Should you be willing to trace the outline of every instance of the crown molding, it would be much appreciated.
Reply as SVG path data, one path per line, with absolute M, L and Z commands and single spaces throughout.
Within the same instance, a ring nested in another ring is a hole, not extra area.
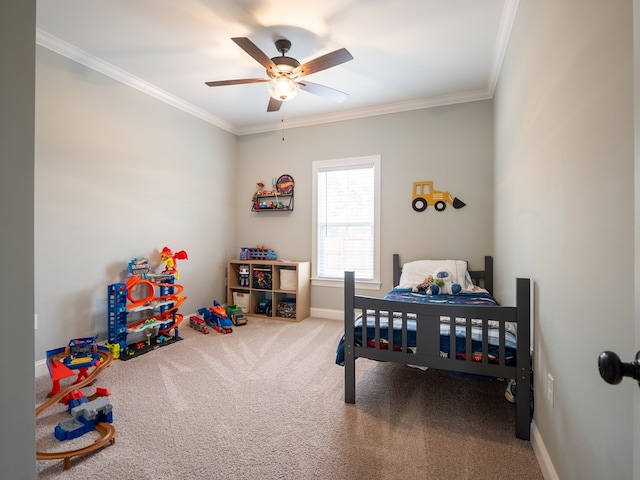
M 501 19 L 493 58 L 490 73 L 488 85 L 488 90 L 493 98 L 508 45 L 509 40 L 519 4 L 519 0 L 506 0 Z
M 287 120 L 287 128 L 302 127 L 369 117 L 448 105 L 489 99 L 493 96 L 488 89 L 474 91 L 436 97 L 432 97 L 415 101 L 400 102 L 396 103 L 358 109 L 347 110 L 342 112 L 298 118 Z M 247 135 L 278 130 L 282 128 L 281 121 L 254 125 L 239 129 L 238 136 Z
M 36 29 L 36 43 L 41 46 L 72 60 L 146 94 L 229 132 L 238 135 L 237 130 L 229 123 L 169 93 L 110 64 L 75 47 L 40 29 Z

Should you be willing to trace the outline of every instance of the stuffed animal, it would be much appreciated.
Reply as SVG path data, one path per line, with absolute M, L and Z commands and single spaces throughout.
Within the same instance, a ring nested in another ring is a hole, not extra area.
M 428 293 L 430 285 L 434 284 L 434 279 L 432 275 L 429 275 L 422 283 L 412 288 L 412 292 L 416 293 L 420 291 L 421 290 L 423 290 Z
M 460 293 L 462 289 L 461 284 L 454 282 L 452 282 L 450 273 L 444 269 L 439 269 L 434 272 L 434 282 L 429 287 L 426 293 L 431 295 L 444 294 L 449 294 L 456 295 Z

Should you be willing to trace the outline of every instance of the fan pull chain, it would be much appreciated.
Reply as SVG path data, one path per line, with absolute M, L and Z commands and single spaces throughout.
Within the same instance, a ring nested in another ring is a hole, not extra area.
M 284 134 L 284 117 L 281 117 L 282 133 L 282 141 L 286 140 L 285 139 Z

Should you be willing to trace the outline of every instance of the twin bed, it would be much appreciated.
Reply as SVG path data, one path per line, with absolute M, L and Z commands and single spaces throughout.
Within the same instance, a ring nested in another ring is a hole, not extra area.
M 443 370 L 515 380 L 516 438 L 530 440 L 531 405 L 530 400 L 531 376 L 530 335 L 530 279 L 516 279 L 516 306 L 500 306 L 491 295 L 493 288 L 493 257 L 485 257 L 485 270 L 468 270 L 466 262 L 429 260 L 410 262 L 401 266 L 399 254 L 394 254 L 394 288 L 382 299 L 355 295 L 355 272 L 345 272 L 344 290 L 345 300 L 345 334 L 338 346 L 336 362 L 345 367 L 345 403 L 355 403 L 355 359 L 361 358 L 435 368 Z M 431 295 L 415 287 L 435 270 L 448 270 L 451 280 L 461 286 L 462 292 Z M 455 335 L 449 335 L 453 328 Z

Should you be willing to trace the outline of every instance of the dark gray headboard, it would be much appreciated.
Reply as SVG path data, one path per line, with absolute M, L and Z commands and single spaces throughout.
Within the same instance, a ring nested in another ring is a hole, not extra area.
M 485 261 L 484 270 L 469 270 L 473 283 L 486 289 L 491 293 L 493 292 L 493 260 L 492 256 L 485 256 Z M 393 254 L 393 285 L 394 287 L 400 283 L 400 278 L 402 270 L 402 265 L 399 254 Z

